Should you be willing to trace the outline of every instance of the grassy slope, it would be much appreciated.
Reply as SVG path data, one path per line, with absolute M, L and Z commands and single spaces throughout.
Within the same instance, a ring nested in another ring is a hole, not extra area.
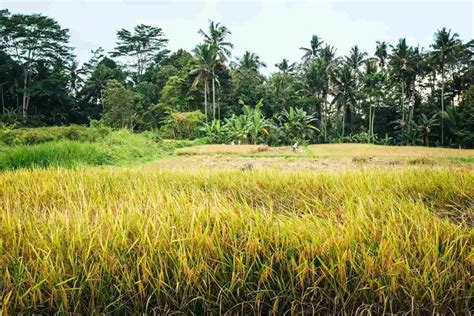
M 287 310 L 326 313 L 370 310 L 375 313 L 409 311 L 430 312 L 466 312 L 474 304 L 473 271 L 474 242 L 473 217 L 474 175 L 468 172 L 422 168 L 390 172 L 366 171 L 336 175 L 306 172 L 164 172 L 121 168 L 107 169 L 90 168 L 83 170 L 42 170 L 7 172 L 0 175 L 0 266 L 4 272 L 1 286 L 4 312 L 32 311 L 49 313 L 53 311 L 123 313 L 180 311 L 185 313 L 232 312 L 281 314 Z
M 53 133 L 48 129 L 40 136 L 32 137 L 30 131 L 20 131 L 19 141 L 24 139 L 47 140 L 54 139 L 51 141 L 47 141 L 32 145 L 0 146 L 0 170 L 40 167 L 73 167 L 89 165 L 117 165 L 134 164 L 158 159 L 174 153 L 174 149 L 181 146 L 189 146 L 195 142 L 189 141 L 161 141 L 157 143 L 147 134 L 134 134 L 125 130 L 109 131 L 104 135 L 97 135 L 86 130 L 85 133 L 94 135 L 84 139 L 70 140 Z M 24 134 L 29 135 L 26 139 Z

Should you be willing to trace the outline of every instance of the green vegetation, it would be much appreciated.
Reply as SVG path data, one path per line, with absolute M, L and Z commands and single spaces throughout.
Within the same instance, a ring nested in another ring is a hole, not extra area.
M 474 125 L 474 40 L 461 41 L 458 34 L 446 28 L 438 29 L 428 50 L 402 39 L 394 44 L 377 41 L 372 55 L 355 45 L 347 56 L 338 56 L 336 48 L 316 35 L 303 48 L 301 61 L 282 60 L 268 77 L 260 73 L 266 62 L 251 50 L 238 57 L 232 56 L 231 29 L 213 21 L 199 32 L 203 41 L 190 52 L 180 49 L 171 53 L 163 28 L 142 24 L 117 31 L 116 47 L 111 53 L 98 48 L 87 63 L 78 63 L 69 44 L 69 32 L 53 19 L 39 14 L 14 14 L 2 8 L 0 18 L 0 315 L 33 314 L 246 314 L 470 314 L 474 305 L 474 149 Z
M 180 139 L 200 137 L 199 129 L 203 129 L 211 142 L 260 143 L 283 145 L 298 143 L 372 143 L 388 145 L 416 145 L 473 148 L 474 126 L 472 115 L 474 107 L 474 89 L 472 85 L 474 40 L 462 42 L 458 34 L 446 28 L 437 29 L 429 48 L 422 48 L 402 37 L 397 43 L 375 42 L 373 55 L 354 45 L 347 56 L 338 56 L 336 48 L 318 36 L 313 34 L 308 46 L 303 44 L 301 61 L 291 62 L 285 58 L 275 65 L 277 71 L 266 77 L 259 71 L 268 65 L 256 54 L 247 50 L 242 56 L 232 57 L 231 29 L 211 20 L 207 29 L 199 29 L 203 41 L 190 52 L 180 49 L 172 53 L 166 48 L 168 41 L 162 28 L 140 24 L 131 29 L 118 29 L 116 48 L 108 54 L 100 48 L 93 52 L 90 61 L 83 64 L 76 61 L 69 43 L 69 33 L 54 20 L 41 15 L 13 14 L 6 10 L 0 10 L 0 97 L 2 108 L 0 123 L 7 126 L 86 125 L 92 120 L 99 120 L 108 126 L 141 131 L 161 129 L 166 136 Z M 174 125 L 182 123 L 193 130 L 176 129 Z
M 0 148 L 0 170 L 39 167 L 43 168 L 52 166 L 73 167 L 92 165 L 115 165 L 134 164 L 158 159 L 174 153 L 175 148 L 199 144 L 200 140 L 188 141 L 159 140 L 157 133 L 148 133 L 134 134 L 127 130 L 121 130 L 113 131 L 108 128 L 91 128 L 71 126 L 69 127 L 60 127 L 29 129 L 16 129 L 0 130 L 0 140 L 4 144 Z M 12 146 L 9 144 L 18 144 Z

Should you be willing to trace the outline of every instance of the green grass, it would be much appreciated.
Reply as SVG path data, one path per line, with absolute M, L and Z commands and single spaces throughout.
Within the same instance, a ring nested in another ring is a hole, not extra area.
M 474 157 L 457 157 L 456 158 L 452 158 L 450 159 L 457 162 L 466 163 L 474 163 Z
M 101 149 L 100 145 L 94 144 L 88 144 L 69 141 L 60 141 L 62 142 L 48 143 L 31 146 L 20 146 L 11 148 L 3 151 L 0 157 L 0 170 L 26 168 L 44 168 L 53 166 L 70 167 L 76 167 L 82 165 L 101 165 L 111 163 L 113 159 L 111 155 Z
M 63 169 L 8 171 L 0 175 L 0 265 L 3 276 L 0 286 L 3 315 L 22 313 L 134 314 L 145 313 L 219 314 L 348 313 L 454 313 L 467 314 L 474 303 L 473 271 L 474 263 L 474 174 L 470 172 L 421 166 L 407 170 L 346 172 L 341 174 L 305 172 L 251 171 L 224 171 L 174 172 L 142 169 L 114 168 Z
M 136 164 L 159 159 L 165 156 L 173 154 L 176 148 L 193 145 L 200 141 L 156 141 L 150 133 L 137 134 L 124 130 L 112 131 L 108 130 L 104 135 L 98 136 L 93 141 L 84 139 L 70 140 L 58 137 L 57 140 L 30 145 L 19 145 L 9 146 L 3 145 L 0 149 L 0 170 L 27 168 L 65 167 L 69 168 L 90 165 L 125 165 Z M 54 133 L 43 128 L 41 133 Z M 98 131 L 89 131 L 84 133 L 93 134 Z M 22 135 L 23 132 L 16 132 Z

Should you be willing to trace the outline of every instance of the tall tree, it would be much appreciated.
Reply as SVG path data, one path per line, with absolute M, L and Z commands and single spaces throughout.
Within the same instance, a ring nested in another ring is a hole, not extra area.
M 224 62 L 231 57 L 231 49 L 233 48 L 233 44 L 227 41 L 226 37 L 231 34 L 227 27 L 213 21 L 209 21 L 208 31 L 207 32 L 201 29 L 200 29 L 198 33 L 204 36 L 204 42 L 211 45 L 215 46 L 217 49 L 220 61 Z
M 377 41 L 376 44 L 375 56 L 378 58 L 378 62 L 381 69 L 385 69 L 386 63 L 386 61 L 388 57 L 388 46 L 386 42 L 384 41 Z
M 56 64 L 67 64 L 67 62 L 72 56 L 71 51 L 72 49 L 68 46 L 69 38 L 68 30 L 61 28 L 59 24 L 51 18 L 38 14 L 27 15 L 21 14 L 15 14 L 11 15 L 7 10 L 3 10 L 0 16 L 0 48 L 7 52 L 22 68 L 22 115 L 26 118 L 28 114 L 28 110 L 32 92 L 31 85 L 35 75 L 35 69 L 39 64 L 51 67 Z
M 191 70 L 191 74 L 196 76 L 193 83 L 193 88 L 202 83 L 204 87 L 204 105 L 206 120 L 208 117 L 208 106 L 207 102 L 209 87 L 209 80 L 211 77 L 214 82 L 213 74 L 214 76 L 214 69 L 218 54 L 217 47 L 213 45 L 205 44 L 201 44 L 196 47 L 194 51 L 197 62 L 195 68 Z M 213 104 L 213 112 L 215 118 L 215 109 Z
M 333 77 L 335 88 L 333 102 L 337 107 L 338 112 L 342 112 L 342 136 L 345 136 L 345 131 L 346 119 L 350 119 L 357 101 L 356 98 L 356 91 L 357 87 L 356 80 L 354 76 L 353 69 L 347 64 L 338 69 Z
M 444 98 L 445 100 L 445 77 L 446 65 L 451 62 L 454 54 L 455 49 L 461 46 L 462 42 L 458 39 L 459 35 L 457 33 L 451 34 L 451 30 L 448 30 L 445 28 L 440 29 L 435 34 L 434 44 L 432 46 L 434 49 L 434 53 L 436 65 L 438 66 L 441 73 L 441 112 L 445 112 Z M 445 143 L 444 142 L 444 121 L 442 115 L 441 120 L 441 144 Z
M 163 30 L 160 28 L 141 24 L 136 26 L 132 32 L 126 29 L 122 29 L 117 32 L 118 39 L 116 48 L 112 53 L 112 57 L 129 57 L 133 61 L 128 65 L 135 70 L 136 76 L 135 80 L 139 81 L 144 72 L 149 64 L 155 59 L 157 55 L 167 54 L 166 45 L 168 41 L 164 36 Z
M 359 69 L 364 63 L 367 53 L 365 52 L 360 51 L 359 47 L 356 44 L 355 46 L 351 48 L 350 55 L 346 57 L 346 63 L 353 69 L 357 71 L 359 70 Z
M 309 62 L 311 59 L 316 58 L 321 50 L 322 46 L 324 42 L 319 36 L 315 35 L 313 35 L 311 40 L 310 43 L 310 47 L 299 47 L 301 48 L 299 49 L 304 51 L 304 56 L 303 54 L 302 59 L 305 64 Z
M 405 114 L 406 114 L 405 108 L 406 91 L 408 86 L 410 82 L 410 78 L 415 71 L 416 61 L 417 57 L 413 48 L 407 45 L 405 38 L 399 40 L 398 44 L 396 46 L 392 46 L 392 53 L 390 57 L 389 63 L 391 67 L 392 76 L 395 82 L 399 83 L 401 91 L 401 119 L 404 123 L 406 120 Z
M 296 63 L 291 63 L 287 60 L 289 59 L 284 59 L 279 63 L 275 64 L 275 68 L 276 67 L 283 73 L 290 73 L 294 71 L 296 66 Z
M 253 71 L 257 72 L 258 71 L 260 67 L 266 67 L 266 64 L 262 61 L 261 61 L 259 56 L 256 54 L 252 52 L 246 51 L 243 56 L 237 59 L 237 63 L 236 64 L 239 69 L 241 69 Z

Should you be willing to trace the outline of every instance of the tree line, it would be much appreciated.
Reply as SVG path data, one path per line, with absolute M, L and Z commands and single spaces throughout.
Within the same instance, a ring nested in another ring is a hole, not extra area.
M 208 27 L 199 30 L 203 41 L 190 52 L 182 49 L 172 52 L 166 48 L 168 41 L 162 28 L 141 24 L 130 30 L 124 29 L 117 31 L 116 48 L 108 53 L 99 47 L 92 52 L 90 60 L 82 64 L 77 61 L 69 41 L 69 31 L 61 26 L 52 18 L 39 14 L 13 14 L 7 10 L 0 10 L 0 64 L 1 124 L 11 126 L 24 126 L 84 124 L 97 120 L 113 127 L 137 130 L 172 130 L 181 124 L 192 127 L 216 142 L 265 142 L 273 144 L 283 144 L 295 142 L 363 142 L 410 145 L 428 145 L 474 147 L 474 40 L 462 42 L 457 33 L 445 28 L 436 31 L 430 48 L 422 48 L 402 38 L 397 43 L 375 42 L 373 53 L 364 52 L 356 44 L 347 56 L 339 56 L 335 47 L 315 34 L 301 49 L 302 59 L 294 62 L 284 59 L 276 65 L 277 71 L 266 77 L 260 71 L 267 66 L 258 55 L 249 51 L 238 57 L 232 55 L 231 31 L 222 24 L 210 21 Z M 186 124 L 186 120 L 195 120 L 200 124 Z

